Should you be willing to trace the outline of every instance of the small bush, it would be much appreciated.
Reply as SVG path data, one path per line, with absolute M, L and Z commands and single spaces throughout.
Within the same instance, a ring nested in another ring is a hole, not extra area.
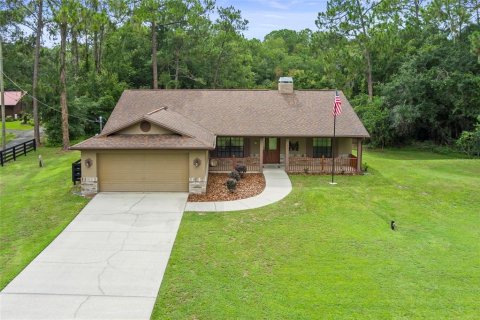
M 232 171 L 228 174 L 230 178 L 235 179 L 237 181 L 238 181 L 242 178 L 241 177 L 238 171 L 234 170 L 235 171 Z
M 244 178 L 246 171 L 247 173 L 247 169 L 246 165 L 239 164 L 235 166 L 235 171 L 237 171 L 243 179 L 243 176 Z
M 365 161 L 363 164 L 363 171 L 366 172 L 368 171 L 369 166 Z
M 6 116 L 5 121 L 8 122 L 12 122 L 16 120 L 11 116 Z
M 230 192 L 234 192 L 236 189 L 237 184 L 237 180 L 233 178 L 231 178 L 227 180 L 226 184 L 227 188 Z

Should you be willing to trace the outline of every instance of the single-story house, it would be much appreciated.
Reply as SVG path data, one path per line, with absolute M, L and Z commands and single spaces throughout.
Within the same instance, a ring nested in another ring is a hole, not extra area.
M 209 172 L 227 172 L 232 170 L 236 164 L 245 164 L 250 172 L 261 172 L 266 165 L 275 165 L 283 168 L 288 172 L 330 173 L 334 157 L 336 173 L 356 173 L 361 171 L 362 153 L 362 142 L 369 134 L 344 95 L 340 91 L 343 112 L 336 119 L 336 138 L 332 149 L 333 123 L 332 111 L 336 90 L 294 90 L 292 78 L 282 79 L 277 90 L 125 90 L 101 133 L 70 148 L 81 151 L 82 191 L 87 194 L 102 191 L 181 191 L 195 193 L 205 192 Z
M 23 112 L 24 107 L 22 102 L 22 98 L 25 94 L 24 92 L 18 91 L 5 91 L 4 93 L 5 115 L 7 116 L 11 116 L 15 118 L 19 117 Z

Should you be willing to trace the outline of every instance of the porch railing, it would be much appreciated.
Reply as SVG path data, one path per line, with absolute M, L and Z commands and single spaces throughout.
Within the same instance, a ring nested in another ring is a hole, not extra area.
M 238 158 L 232 157 L 234 158 L 209 158 L 209 171 L 214 172 L 225 172 L 233 170 L 237 164 L 242 164 L 247 166 L 247 172 L 256 172 L 260 171 L 260 157 L 250 157 Z
M 287 172 L 298 173 L 329 173 L 332 171 L 333 159 L 331 158 L 322 158 L 300 157 L 289 157 L 288 167 L 286 169 Z M 350 158 L 335 158 L 335 173 L 339 174 L 346 173 L 357 173 L 357 158 L 353 156 L 348 157 Z

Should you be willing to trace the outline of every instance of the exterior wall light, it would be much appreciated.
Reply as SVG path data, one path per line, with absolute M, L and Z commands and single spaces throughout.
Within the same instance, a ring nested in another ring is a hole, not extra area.
M 85 165 L 88 169 L 89 168 L 92 166 L 93 162 L 93 160 L 89 158 L 85 160 Z
M 201 160 L 199 158 L 195 158 L 193 161 L 193 164 L 195 167 L 199 167 L 201 164 Z

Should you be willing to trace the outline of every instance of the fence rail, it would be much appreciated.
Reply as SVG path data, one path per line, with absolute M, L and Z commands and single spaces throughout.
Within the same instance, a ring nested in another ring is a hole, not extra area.
M 17 157 L 21 155 L 25 155 L 26 156 L 28 152 L 32 151 L 36 151 L 36 144 L 35 139 L 33 139 L 23 143 L 10 147 L 0 151 L 0 165 L 3 166 L 8 162 L 14 160 L 12 161 L 16 161 Z
M 75 186 L 76 182 L 80 182 L 81 180 L 81 160 L 78 160 L 72 163 L 72 181 Z
M 260 171 L 260 161 L 259 157 L 246 157 L 244 158 L 210 158 L 209 165 L 209 171 L 213 172 L 217 172 L 230 171 L 234 169 L 237 164 L 247 165 L 247 171 L 250 172 Z
M 333 160 L 332 158 L 321 158 L 299 157 L 290 157 L 287 169 L 287 172 L 298 173 L 328 173 L 332 172 Z M 357 157 L 350 157 L 348 158 L 335 158 L 335 173 L 357 173 Z

